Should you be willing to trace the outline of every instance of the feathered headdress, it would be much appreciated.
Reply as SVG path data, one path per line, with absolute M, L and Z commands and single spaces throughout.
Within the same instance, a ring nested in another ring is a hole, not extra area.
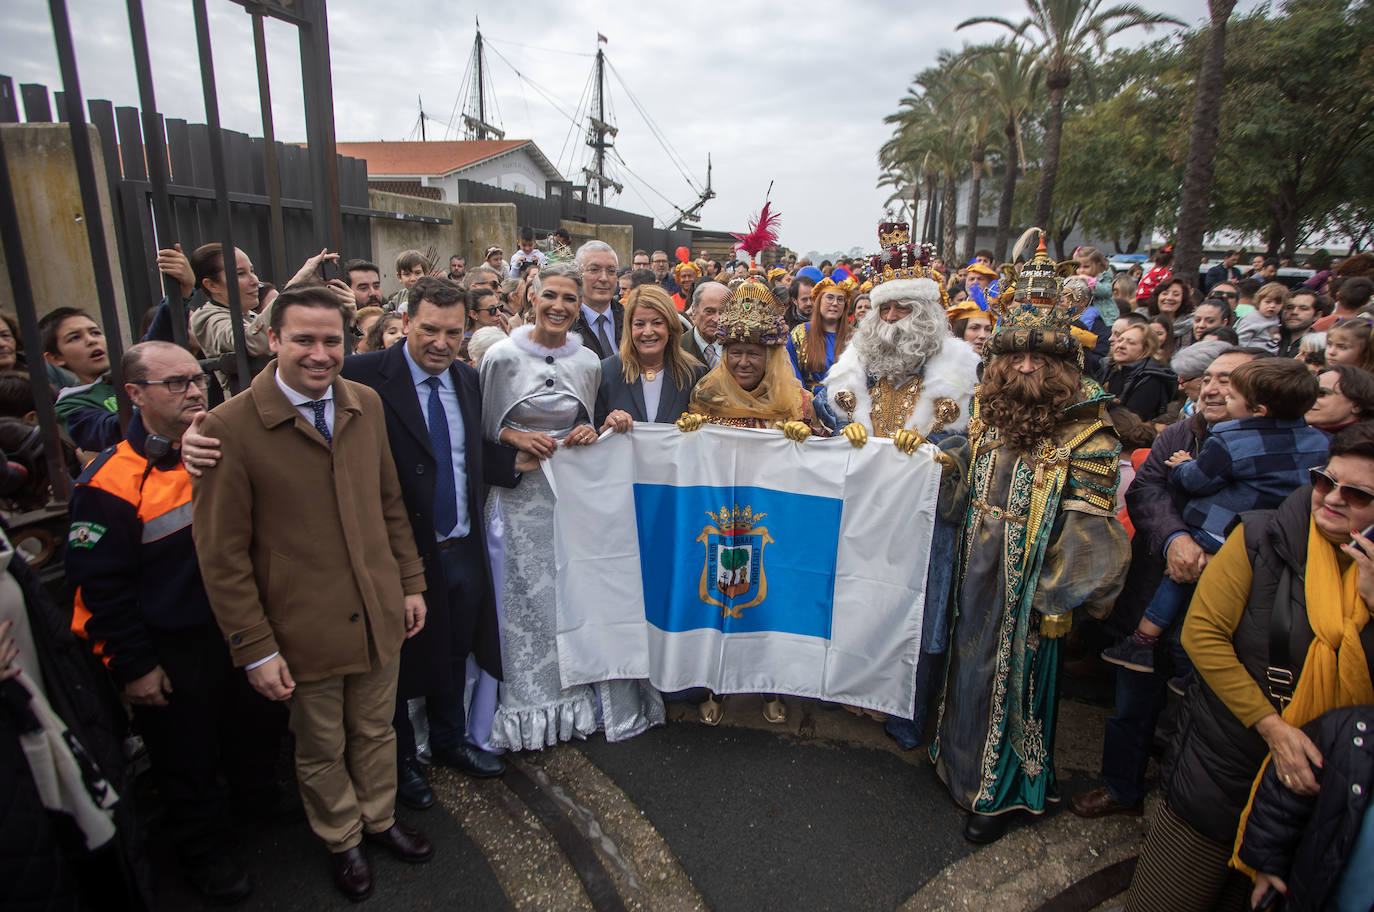
M 764 205 L 749 226 L 749 231 L 743 235 L 731 233 L 737 239 L 736 248 L 749 254 L 751 266 L 755 266 L 760 252 L 777 244 L 780 214 L 771 211 L 771 205 L 767 198 L 771 194 L 772 182 L 770 182 Z

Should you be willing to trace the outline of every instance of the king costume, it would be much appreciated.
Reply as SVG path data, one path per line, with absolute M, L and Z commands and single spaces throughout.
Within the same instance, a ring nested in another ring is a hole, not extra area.
M 970 347 L 950 334 L 946 311 L 947 299 L 940 276 L 930 268 L 931 245 L 916 251 L 905 222 L 884 222 L 878 227 L 883 253 L 870 257 L 872 311 L 859 323 L 849 344 L 814 391 L 814 406 L 819 419 L 833 431 L 842 432 L 857 446 L 868 436 L 894 438 L 899 447 L 912 449 L 925 439 L 939 447 L 945 464 L 930 557 L 914 712 L 911 719 L 888 718 L 885 729 L 903 747 L 910 750 L 921 742 L 928 704 L 940 681 L 941 664 L 948 646 L 949 606 L 959 528 L 966 502 L 967 428 L 979 360 Z M 881 319 L 881 306 L 891 300 L 911 312 L 890 325 Z
M 975 398 L 968 429 L 970 450 L 969 497 L 960 532 L 953 635 L 932 760 L 956 802 L 973 813 L 964 831 L 968 839 L 985 843 L 1000 837 L 1009 811 L 1043 812 L 1046 802 L 1059 800 L 1053 760 L 1061 637 L 1069 631 L 1075 607 L 1104 616 L 1122 587 L 1129 550 L 1127 535 L 1114 514 L 1120 443 L 1105 411 L 1111 397 L 1081 373 L 1082 349 L 1068 329 L 1092 292 L 1078 279 L 1059 280 L 1060 271 L 1045 253 L 1042 239 L 1038 253 L 1019 275 L 1006 266 L 1007 290 L 992 304 L 1000 323 L 984 350 L 984 361 L 1029 353 L 1077 366 L 1079 391 L 1048 436 L 1023 453 L 1010 451 L 1002 431 L 982 420 L 982 397 Z

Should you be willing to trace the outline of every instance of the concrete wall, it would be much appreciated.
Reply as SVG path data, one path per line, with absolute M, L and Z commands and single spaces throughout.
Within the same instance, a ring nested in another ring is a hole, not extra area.
M 516 208 L 513 204 L 446 203 L 372 190 L 368 196 L 373 209 L 453 219 L 451 226 L 382 219 L 372 219 L 372 241 L 374 260 L 381 268 L 385 295 L 390 295 L 401 287 L 395 278 L 394 259 L 402 250 L 412 249 L 434 254 L 441 269 L 447 271 L 448 258 L 455 253 L 465 256 L 470 267 L 479 263 L 486 248 L 494 244 L 502 247 L 508 258 L 515 251 L 518 228 Z M 621 265 L 628 265 L 633 249 L 633 228 L 625 225 L 594 225 L 566 220 L 560 223 L 572 236 L 574 253 L 581 243 L 593 238 L 604 240 L 615 249 Z
M 374 209 L 451 219 L 453 224 L 441 225 L 374 218 L 372 222 L 372 241 L 374 260 L 381 268 L 385 294 L 389 295 L 401 287 L 395 277 L 394 262 L 397 255 L 408 248 L 435 255 L 437 265 L 446 273 L 449 257 L 455 254 L 464 255 L 471 266 L 479 262 L 487 246 L 499 245 L 509 254 L 515 249 L 517 231 L 516 210 L 514 204 L 451 204 L 371 190 L 368 199 Z
M 624 267 L 630 264 L 634 248 L 633 239 L 633 227 L 622 225 L 600 225 L 566 220 L 562 220 L 559 225 L 570 233 L 572 241 L 572 248 L 575 253 L 579 246 L 587 240 L 598 239 L 606 242 L 615 250 L 618 260 L 619 266 Z
M 112 275 L 102 280 L 112 282 L 120 325 L 117 330 L 127 346 L 131 338 L 112 214 L 98 132 L 94 126 L 88 126 L 99 191 L 99 211 L 89 213 L 83 208 L 71 143 L 70 127 L 66 124 L 18 124 L 0 126 L 0 141 L 4 142 L 36 311 L 40 317 L 59 306 L 75 306 L 85 310 L 101 323 L 96 282 L 84 218 L 101 218 Z M 4 258 L 0 250 L 0 310 L 15 313 L 15 303 Z M 112 327 L 104 327 L 107 334 L 117 332 Z

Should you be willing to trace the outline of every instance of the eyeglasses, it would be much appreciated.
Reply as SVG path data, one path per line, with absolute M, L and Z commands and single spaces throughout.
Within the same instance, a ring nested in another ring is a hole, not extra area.
M 616 268 L 611 266 L 589 266 L 582 269 L 583 274 L 589 276 L 602 275 L 613 276 L 616 272 Z
M 1310 470 L 1311 485 L 1321 497 L 1325 497 L 1338 488 L 1341 498 L 1350 506 L 1359 510 L 1369 506 L 1374 500 L 1374 493 L 1358 487 L 1340 484 L 1322 469 L 1314 468 Z
M 1209 297 L 1221 297 L 1230 300 L 1237 300 L 1239 296 L 1239 292 L 1214 291 L 1209 294 Z
M 181 376 L 168 378 L 160 380 L 152 380 L 130 381 L 136 385 L 144 386 L 159 385 L 164 385 L 169 393 L 173 395 L 185 394 L 189 385 L 193 383 L 202 391 L 207 390 L 209 377 L 205 372 L 189 377 Z
M 495 316 L 500 312 L 501 308 L 498 306 L 488 306 L 484 307 L 480 307 L 476 308 L 477 311 L 485 313 L 489 316 Z

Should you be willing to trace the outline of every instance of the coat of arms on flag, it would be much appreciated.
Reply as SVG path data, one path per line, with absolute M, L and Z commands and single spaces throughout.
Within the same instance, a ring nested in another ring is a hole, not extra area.
M 662 691 L 707 687 L 718 693 L 786 693 L 911 716 L 924 615 L 928 564 L 942 470 L 928 446 L 908 456 L 883 439 L 856 450 L 845 440 L 809 440 L 802 446 L 777 433 L 708 425 L 687 435 L 671 425 L 637 423 L 630 434 L 609 434 L 594 447 L 572 448 L 541 464 L 556 491 L 555 534 L 559 677 L 564 686 L 616 679 L 647 678 Z
M 697 541 L 705 544 L 705 558 L 699 586 L 699 597 L 703 602 L 722 608 L 722 617 L 741 618 L 743 610 L 757 605 L 767 597 L 767 582 L 762 560 L 763 547 L 773 541 L 765 527 L 755 527 L 767 514 L 754 513 L 751 506 L 722 507 L 719 512 L 705 511 L 714 523 L 704 526 Z

